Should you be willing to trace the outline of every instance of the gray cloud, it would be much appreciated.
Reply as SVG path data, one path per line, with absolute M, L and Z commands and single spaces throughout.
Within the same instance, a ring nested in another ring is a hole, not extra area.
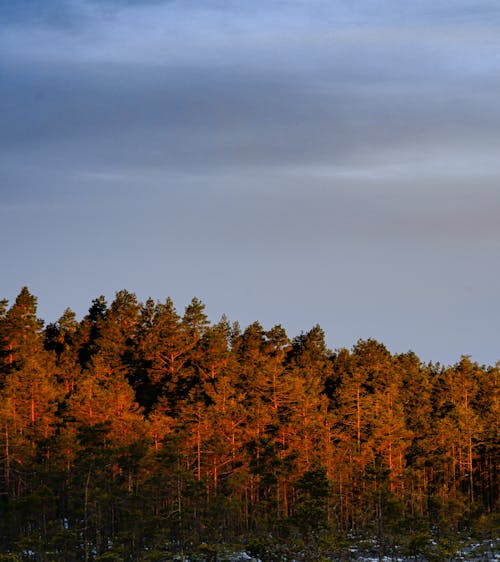
M 136 165 L 184 169 L 246 165 L 276 166 L 293 163 L 356 166 L 390 161 L 397 156 L 414 160 L 430 149 L 460 142 L 476 148 L 496 144 L 500 113 L 497 100 L 499 82 L 491 72 L 496 59 L 484 53 L 485 43 L 477 36 L 466 41 L 459 35 L 428 32 L 422 25 L 426 18 L 471 12 L 471 3 L 407 8 L 407 15 L 421 15 L 415 22 L 401 29 L 386 26 L 391 19 L 402 20 L 404 13 L 389 2 L 380 14 L 385 27 L 359 28 L 354 24 L 374 18 L 375 3 L 365 2 L 348 9 L 340 2 L 328 11 L 328 4 L 319 2 L 311 9 L 301 2 L 283 3 L 287 16 L 283 21 L 252 8 L 253 19 L 246 20 L 248 8 L 236 3 L 228 14 L 215 2 L 200 7 L 195 3 L 161 2 L 137 6 L 129 2 L 112 2 L 119 16 L 102 21 L 93 2 L 65 3 L 68 10 L 87 9 L 87 30 L 77 34 L 49 32 L 47 45 L 26 46 L 13 30 L 3 60 L 1 93 L 8 110 L 3 114 L 0 142 L 4 150 L 37 150 L 66 152 L 71 163 L 75 152 L 85 167 Z M 330 33 L 317 19 L 326 12 L 340 20 Z M 474 30 L 486 11 L 495 7 L 483 2 L 470 30 Z M 56 13 L 59 3 L 48 3 Z M 181 31 L 170 35 L 178 23 Z M 309 14 L 304 23 L 298 16 Z
M 385 162 L 405 147 L 417 157 L 429 147 L 458 143 L 492 147 L 497 141 L 500 113 L 495 93 L 499 86 L 491 79 L 488 93 L 480 84 L 471 84 L 463 80 L 442 84 L 438 90 L 415 81 L 389 83 L 379 78 L 372 81 L 342 80 L 343 67 L 333 71 L 330 80 L 320 76 L 232 69 L 217 70 L 126 67 L 109 66 L 98 71 L 52 68 L 32 71 L 28 74 L 17 71 L 3 71 L 7 79 L 0 89 L 8 109 L 3 115 L 1 145 L 4 151 L 49 150 L 53 144 L 56 151 L 79 153 L 77 157 L 91 165 L 136 165 L 181 168 L 248 165 L 288 165 L 296 163 L 347 165 Z
M 59 28 L 65 28 L 69 25 L 71 26 L 75 20 L 80 14 L 80 10 L 76 9 L 75 3 L 64 0 L 21 0 L 17 2 L 11 2 L 7 1 L 0 3 L 0 24 L 11 26 L 30 26 L 34 25 Z
M 171 295 L 185 301 L 195 293 L 206 301 L 215 317 L 223 312 L 242 321 L 284 322 L 294 333 L 319 321 L 332 336 L 332 345 L 347 345 L 359 337 L 379 337 L 398 350 L 421 346 L 427 356 L 448 359 L 471 350 L 491 360 L 496 327 L 500 205 L 498 152 L 500 147 L 499 38 L 494 25 L 499 16 L 497 3 L 471 1 L 402 3 L 398 1 L 329 2 L 135 2 L 105 1 L 4 3 L 0 9 L 0 177 L 2 232 L 11 241 L 6 259 L 13 269 L 0 286 L 5 297 L 32 280 L 51 320 L 69 304 L 82 311 L 96 295 L 126 287 L 143 298 Z M 484 330 L 481 334 L 470 327 L 482 318 Z M 65 279 L 64 302 L 59 303 L 61 279 Z

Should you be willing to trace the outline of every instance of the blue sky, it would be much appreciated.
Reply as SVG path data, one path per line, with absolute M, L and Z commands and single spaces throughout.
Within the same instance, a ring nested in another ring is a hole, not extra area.
M 194 295 L 203 301 L 213 322 L 224 313 L 244 326 L 258 319 L 267 329 L 280 322 L 292 337 L 320 323 L 331 348 L 350 347 L 360 338 L 375 337 L 395 352 L 415 351 L 423 361 L 457 362 L 463 353 L 482 363 L 493 364 L 500 359 L 500 182 L 500 5 L 495 1 L 265 1 L 121 1 L 5 0 L 0 3 L 0 231 L 3 241 L 0 297 L 12 300 L 24 284 L 39 298 L 39 315 L 48 322 L 56 320 L 68 305 L 81 317 L 100 293 L 110 300 L 122 287 L 136 293 L 139 299 L 172 297 L 180 312 Z

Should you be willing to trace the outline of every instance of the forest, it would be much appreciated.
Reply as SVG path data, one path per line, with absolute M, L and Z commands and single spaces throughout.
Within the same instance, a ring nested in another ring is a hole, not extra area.
M 37 299 L 25 286 L 12 304 L 0 302 L 0 561 L 111 561 L 222 560 L 224 548 L 240 549 L 263 561 L 352 560 L 354 551 L 371 553 L 376 559 L 451 560 L 465 543 L 493 546 L 499 534 L 498 489 L 499 451 L 499 362 L 494 366 L 479 365 L 463 355 L 454 366 L 421 362 L 415 353 L 392 354 L 376 339 L 360 340 L 350 349 L 329 350 L 320 325 L 291 338 L 279 324 L 266 331 L 258 321 L 243 329 L 223 316 L 216 324 L 207 319 L 204 304 L 195 297 L 180 314 L 171 300 L 139 302 L 133 293 L 119 290 L 110 305 L 103 296 L 95 299 L 81 321 L 69 307 L 57 321 L 46 325 L 37 315 Z

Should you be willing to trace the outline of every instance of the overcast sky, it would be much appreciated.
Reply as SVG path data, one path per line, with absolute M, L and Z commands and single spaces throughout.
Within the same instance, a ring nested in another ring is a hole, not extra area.
M 376 338 L 394 352 L 414 351 L 424 361 L 457 362 L 463 353 L 480 363 L 493 364 L 500 359 L 500 9 L 498 0 L 279 0 L 156 0 L 0 0 L 0 231 L 2 242 L 0 297 L 12 301 L 24 284 L 39 298 L 39 315 L 47 322 L 55 321 L 69 305 L 81 319 L 95 297 L 104 294 L 111 303 L 117 290 L 128 289 L 141 300 L 173 298 L 180 313 L 194 295 L 203 301 L 212 322 L 224 314 L 244 327 L 257 319 L 267 329 L 281 323 L 292 337 L 320 323 L 331 349 L 353 346 L 359 338 Z

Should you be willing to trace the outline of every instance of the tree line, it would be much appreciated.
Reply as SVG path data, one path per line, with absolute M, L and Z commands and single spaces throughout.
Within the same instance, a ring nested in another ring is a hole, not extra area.
M 380 341 L 360 339 L 352 349 L 329 350 L 319 325 L 291 339 L 279 324 L 266 331 L 257 321 L 242 330 L 235 321 L 209 322 L 202 303 L 194 298 L 180 315 L 171 300 L 139 302 L 134 294 L 120 290 L 109 306 L 104 297 L 95 298 L 81 322 L 69 308 L 56 322 L 46 325 L 37 317 L 37 299 L 24 287 L 13 304 L 0 302 L 0 560 L 51 561 L 167 560 L 189 554 L 191 559 L 214 560 L 224 544 L 241 545 L 262 560 L 348 560 L 353 545 L 375 552 L 379 557 L 395 555 L 436 560 L 452 559 L 464 536 L 486 541 L 498 536 L 499 366 L 480 366 L 465 355 L 453 366 L 421 362 L 413 352 L 392 355 Z

